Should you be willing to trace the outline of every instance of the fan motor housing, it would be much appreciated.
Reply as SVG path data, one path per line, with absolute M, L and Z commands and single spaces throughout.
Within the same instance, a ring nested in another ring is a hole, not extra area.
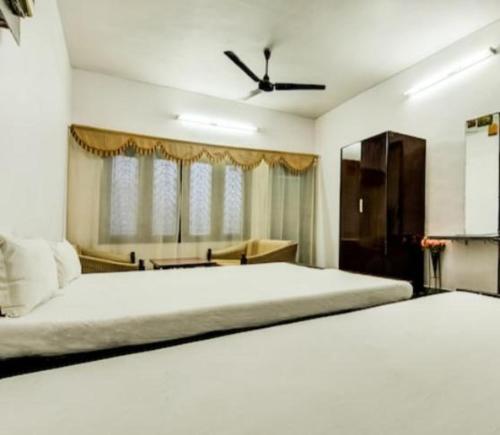
M 260 81 L 258 86 L 260 90 L 264 91 L 265 92 L 271 92 L 275 89 L 274 88 L 273 84 L 269 81 L 261 80 L 263 81 Z

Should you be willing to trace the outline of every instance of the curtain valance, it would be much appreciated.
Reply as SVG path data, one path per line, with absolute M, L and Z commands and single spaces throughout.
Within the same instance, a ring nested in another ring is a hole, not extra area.
M 175 140 L 116 131 L 100 129 L 86 126 L 72 125 L 70 129 L 72 135 L 78 144 L 87 151 L 102 157 L 116 156 L 125 153 L 127 149 L 133 148 L 137 153 L 144 155 L 158 152 L 168 159 L 180 162 L 189 163 L 205 158 L 212 162 L 220 162 L 227 159 L 235 165 L 247 170 L 255 168 L 264 160 L 269 166 L 281 165 L 292 171 L 299 172 L 306 171 L 316 164 L 318 156 L 310 154 L 302 154 L 221 146 Z

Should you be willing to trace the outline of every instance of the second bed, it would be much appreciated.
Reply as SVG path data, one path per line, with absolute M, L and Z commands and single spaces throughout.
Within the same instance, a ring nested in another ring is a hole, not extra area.
M 318 315 L 358 309 L 408 299 L 412 293 L 411 285 L 405 282 L 348 273 L 333 269 L 325 270 L 312 269 L 283 263 L 238 267 L 228 267 L 182 270 L 156 271 L 84 275 L 72 283 L 57 296 L 22 318 L 0 318 L 0 359 L 21 357 L 62 355 L 179 339 L 211 332 L 255 327 Z

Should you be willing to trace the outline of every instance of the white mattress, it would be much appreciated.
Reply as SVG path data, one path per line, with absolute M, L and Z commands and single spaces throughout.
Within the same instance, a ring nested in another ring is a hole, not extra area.
M 0 318 L 0 358 L 36 355 L 54 355 L 96 350 L 128 345 L 142 344 L 187 337 L 208 332 L 262 325 L 306 316 L 360 308 L 407 299 L 411 296 L 411 286 L 405 282 L 352 274 L 336 270 L 316 270 L 283 263 L 235 267 L 203 268 L 188 270 L 174 270 L 85 275 L 72 283 L 58 296 L 21 318 Z
M 394 435 L 491 435 L 500 433 L 498 362 L 500 355 L 500 300 L 471 294 L 449 293 L 371 309 L 236 334 L 158 350 L 0 380 L 0 418 L 3 433 L 22 435 L 95 434 L 118 435 L 139 434 L 198 434 L 236 435 L 243 434 L 303 435 L 330 434 L 352 435 L 369 434 Z

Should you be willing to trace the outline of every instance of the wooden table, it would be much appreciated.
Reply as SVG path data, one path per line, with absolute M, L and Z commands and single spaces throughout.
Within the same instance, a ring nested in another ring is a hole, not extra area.
M 160 259 L 152 259 L 150 260 L 155 270 L 164 269 L 187 268 L 204 267 L 208 267 L 217 266 L 217 262 L 207 260 L 206 258 L 194 257 L 190 258 L 182 258 Z

